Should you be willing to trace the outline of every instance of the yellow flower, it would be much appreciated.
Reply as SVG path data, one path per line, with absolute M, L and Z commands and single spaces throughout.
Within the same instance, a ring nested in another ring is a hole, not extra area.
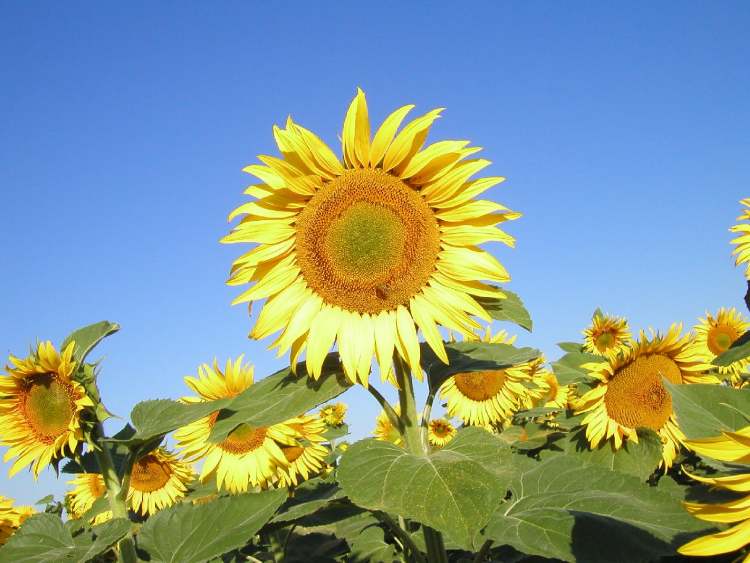
M 97 473 L 76 474 L 78 475 L 67 483 L 73 485 L 73 489 L 66 493 L 66 497 L 69 516 L 73 519 L 81 518 L 93 505 L 97 499 L 103 497 L 106 493 L 106 487 L 102 476 Z M 95 525 L 106 522 L 112 518 L 112 514 L 111 510 L 106 510 L 95 516 L 91 523 Z
M 730 232 L 740 234 L 730 242 L 736 246 L 731 255 L 736 255 L 735 266 L 742 264 L 747 264 L 745 274 L 746 279 L 750 280 L 750 224 L 746 223 L 739 223 L 729 228 Z M 739 201 L 747 209 L 743 209 L 742 214 L 737 219 L 737 221 L 745 221 L 750 220 L 750 198 L 746 198 Z
M 245 191 L 257 200 L 242 204 L 228 218 L 245 217 L 222 242 L 259 244 L 234 262 L 228 285 L 254 284 L 234 300 L 234 304 L 267 299 L 250 336 L 259 340 L 281 330 L 273 345 L 281 355 L 290 350 L 292 366 L 305 348 L 307 372 L 317 379 L 324 358 L 335 342 L 348 379 L 367 385 L 373 356 L 378 360 L 382 377 L 388 376 L 394 348 L 420 378 L 418 328 L 439 358 L 448 363 L 438 326 L 467 334 L 479 326 L 472 316 L 491 319 L 474 297 L 504 297 L 501 291 L 480 281 L 508 282 L 508 272 L 494 257 L 476 245 L 493 240 L 513 246 L 515 240 L 495 225 L 521 216 L 498 203 L 473 199 L 504 178 L 469 179 L 490 163 L 483 159 L 465 159 L 481 150 L 465 141 L 441 141 L 423 148 L 430 126 L 442 110 L 434 110 L 396 130 L 413 106 L 404 106 L 390 115 L 371 139 L 365 94 L 359 89 L 347 112 L 342 133 L 343 163 L 316 135 L 288 119 L 285 129 L 274 127 L 274 135 L 282 157 L 259 156 L 264 165 L 252 165 L 243 169 L 263 181 Z
M 26 518 L 30 516 L 35 512 L 33 508 L 29 506 L 20 506 L 14 507 L 12 499 L 0 495 L 0 546 L 4 545 L 13 533 L 19 528 Z
M 584 337 L 584 342 L 583 349 L 587 352 L 605 356 L 613 354 L 614 355 L 626 351 L 632 340 L 627 321 L 626 319 L 612 316 L 599 314 L 597 312 L 592 319 L 592 325 L 583 331 Z
M 696 351 L 706 363 L 711 363 L 715 358 L 728 350 L 734 342 L 750 328 L 750 323 L 734 308 L 726 309 L 721 307 L 716 316 L 706 313 L 706 318 L 699 319 L 699 324 L 694 327 L 696 334 L 695 343 Z M 715 366 L 720 374 L 729 375 L 733 383 L 740 381 L 740 376 L 750 363 L 750 358 L 742 358 L 727 366 Z
M 321 443 L 327 441 L 323 435 L 327 428 L 325 422 L 319 418 L 304 415 L 285 423 L 298 432 L 299 438 L 295 445 L 280 444 L 281 449 L 289 464 L 288 466 L 278 466 L 276 475 L 279 487 L 287 487 L 298 484 L 321 472 L 327 466 L 325 459 L 331 451 Z
M 660 434 L 663 444 L 662 463 L 667 467 L 671 466 L 684 436 L 679 428 L 673 411 L 671 396 L 662 383 L 663 376 L 673 383 L 719 383 L 715 377 L 701 373 L 710 367 L 696 354 L 689 335 L 681 336 L 681 325 L 672 325 L 666 335 L 653 334 L 649 339 L 642 330 L 638 342 L 618 356 L 610 356 L 607 362 L 588 364 L 584 365 L 600 382 L 575 402 L 576 414 L 588 413 L 581 423 L 586 426 L 586 436 L 593 449 L 602 441 L 613 439 L 614 449 L 619 449 L 625 439 L 638 440 L 636 429 L 640 427 L 648 428 Z
M 711 522 L 734 524 L 729 528 L 723 531 L 698 538 L 689 542 L 678 549 L 679 553 L 690 556 L 709 556 L 733 552 L 750 544 L 750 494 L 738 499 L 716 504 L 704 504 L 689 502 L 684 503 L 685 509 L 697 518 Z M 687 440 L 683 443 L 688 447 L 703 456 L 733 463 L 750 463 L 750 425 L 736 432 L 724 432 L 722 436 L 698 440 Z M 750 492 L 750 472 L 723 477 L 710 478 L 690 475 L 694 479 L 713 486 L 737 492 Z M 750 560 L 750 554 L 744 560 Z
M 205 481 L 215 474 L 218 487 L 234 493 L 245 492 L 251 487 L 267 487 L 276 474 L 278 466 L 287 467 L 289 463 L 280 445 L 294 446 L 299 433 L 284 422 L 267 427 L 253 427 L 243 423 L 235 429 L 221 442 L 215 444 L 208 439 L 218 415 L 217 411 L 178 430 L 174 435 L 187 460 L 204 459 L 200 477 L 201 481 Z M 215 360 L 212 367 L 205 363 L 199 368 L 199 377 L 186 377 L 185 382 L 199 397 L 183 397 L 184 402 L 200 402 L 236 396 L 253 384 L 253 366 L 241 363 L 244 357 L 240 356 L 234 363 L 229 359 L 223 372 Z
M 386 412 L 383 409 L 376 419 L 376 426 L 372 434 L 379 440 L 388 441 L 396 445 L 401 445 L 403 442 L 403 438 L 398 429 L 392 423 Z M 396 414 L 400 415 L 400 406 L 396 404 L 393 408 Z
M 320 409 L 319 417 L 329 426 L 334 427 L 341 426 L 344 422 L 345 415 L 348 408 L 346 404 L 340 402 L 332 405 L 328 405 Z
M 534 383 L 542 390 L 544 402 L 541 406 L 548 408 L 552 408 L 567 409 L 570 402 L 573 397 L 573 393 L 571 387 L 567 385 L 560 385 L 554 373 L 545 369 L 539 371 L 537 375 L 533 378 Z
M 6 366 L 7 375 L 0 378 L 0 444 L 10 447 L 4 455 L 4 461 L 17 457 L 9 472 L 10 477 L 26 466 L 30 464 L 35 478 L 51 462 L 75 450 L 83 439 L 83 431 L 81 425 L 81 413 L 84 408 L 93 406 L 82 386 L 71 378 L 77 367 L 72 358 L 74 346 L 72 342 L 59 355 L 50 341 L 38 343 L 36 352 L 24 359 L 10 356 L 11 366 Z
M 430 444 L 437 447 L 443 447 L 455 437 L 456 430 L 449 420 L 442 418 L 430 420 L 428 430 L 428 439 Z
M 160 447 L 141 457 L 134 463 L 131 474 L 127 500 L 130 507 L 134 512 L 147 516 L 170 506 L 186 495 L 187 486 L 194 478 L 194 473 L 190 464 L 180 460 L 172 453 L 164 448 Z

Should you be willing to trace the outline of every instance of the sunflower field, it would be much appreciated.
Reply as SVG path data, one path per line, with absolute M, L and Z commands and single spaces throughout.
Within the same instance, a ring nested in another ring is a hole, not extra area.
M 272 129 L 278 151 L 243 169 L 257 179 L 228 218 L 234 225 L 221 242 L 241 245 L 244 251 L 231 265 L 227 284 L 239 287 L 234 303 L 249 306 L 254 322 L 250 335 L 289 359 L 287 368 L 272 374 L 256 374 L 251 359 L 240 356 L 198 366 L 194 375 L 185 378 L 185 395 L 174 400 L 142 398 L 119 431 L 107 436 L 103 423 L 111 417 L 97 382 L 108 366 L 97 358 L 95 346 L 118 331 L 116 322 L 102 321 L 74 330 L 61 342 L 39 341 L 27 355 L 11 355 L 0 379 L 0 437 L 12 475 L 27 468 L 36 477 L 51 466 L 70 485 L 64 499 L 44 498 L 36 507 L 20 506 L 10 497 L 0 496 L 0 562 L 87 561 L 156 562 L 406 562 L 411 563 L 561 561 L 579 562 L 750 561 L 750 320 L 734 307 L 706 313 L 691 328 L 678 324 L 633 335 L 626 319 L 596 309 L 579 342 L 561 342 L 559 357 L 552 361 L 535 348 L 515 346 L 517 331 L 532 331 L 532 320 L 520 297 L 502 286 L 511 279 L 503 265 L 480 245 L 493 241 L 514 247 L 514 238 L 503 229 L 522 214 L 481 195 L 505 178 L 480 176 L 488 163 L 468 141 L 426 141 L 441 108 L 407 120 L 413 105 L 399 107 L 372 131 L 365 94 L 359 89 L 344 116 L 341 158 L 314 133 L 291 120 Z M 348 440 L 346 392 L 356 386 L 366 389 L 380 409 L 371 438 Z M 731 230 L 736 260 L 750 280 L 750 201 Z M 398 403 L 388 403 L 382 389 L 397 389 Z

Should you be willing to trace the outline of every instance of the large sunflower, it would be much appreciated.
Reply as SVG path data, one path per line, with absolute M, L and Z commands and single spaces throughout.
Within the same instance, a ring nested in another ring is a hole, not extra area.
M 77 367 L 72 357 L 75 344 L 72 342 L 59 354 L 50 341 L 38 343 L 37 350 L 23 360 L 10 355 L 11 366 L 6 366 L 7 375 L 0 378 L 0 444 L 9 446 L 3 461 L 18 457 L 8 472 L 11 477 L 25 466 L 31 465 L 35 479 L 45 466 L 77 448 L 83 437 L 81 422 L 81 412 L 84 408 L 94 406 L 82 386 L 71 378 Z
M 746 279 L 750 280 L 750 224 L 746 223 L 739 223 L 729 228 L 730 232 L 740 234 L 730 242 L 736 246 L 732 254 L 736 256 L 735 265 L 746 264 L 745 275 Z M 739 201 L 747 209 L 743 209 L 742 214 L 737 219 L 737 221 L 746 221 L 750 220 L 750 198 L 746 198 Z
M 583 331 L 584 337 L 583 349 L 588 352 L 595 354 L 606 356 L 626 351 L 632 340 L 627 321 L 626 319 L 608 315 L 600 314 L 598 312 L 593 316 L 591 325 Z
M 127 497 L 130 508 L 135 512 L 147 516 L 172 505 L 186 494 L 188 485 L 195 477 L 191 464 L 180 460 L 172 453 L 164 448 L 160 447 L 139 458 L 133 465 Z
M 252 427 L 244 423 L 232 431 L 222 442 L 214 443 L 208 439 L 219 413 L 214 413 L 177 430 L 175 437 L 186 458 L 190 460 L 205 459 L 199 479 L 205 481 L 215 474 L 218 488 L 235 493 L 247 491 L 250 486 L 266 487 L 274 476 L 278 467 L 290 465 L 280 445 L 294 446 L 299 432 L 283 422 L 267 427 Z M 185 382 L 199 397 L 183 397 L 184 402 L 201 402 L 223 398 L 234 397 L 253 384 L 253 366 L 241 363 L 244 357 L 240 356 L 234 363 L 229 359 L 223 372 L 215 361 L 212 367 L 206 364 L 199 367 L 199 377 L 186 377 Z
M 461 419 L 465 424 L 487 427 L 504 424 L 520 409 L 529 408 L 539 396 L 538 390 L 533 382 L 534 375 L 544 359 L 538 359 L 504 369 L 457 373 L 449 377 L 440 387 L 440 395 L 442 400 L 446 401 L 446 409 L 449 416 Z M 504 332 L 494 336 L 488 331 L 480 339 L 485 342 L 506 343 L 513 341 Z
M 699 324 L 694 327 L 696 333 L 695 344 L 697 352 L 706 363 L 710 363 L 718 356 L 727 351 L 734 342 L 750 329 L 750 323 L 734 308 L 726 309 L 721 307 L 715 317 L 707 312 L 706 317 L 699 319 Z M 721 375 L 729 375 L 733 383 L 739 380 L 741 375 L 750 363 L 750 358 L 742 358 L 727 366 L 715 366 Z
M 326 423 L 320 418 L 304 415 L 286 422 L 287 425 L 298 432 L 299 438 L 294 445 L 279 444 L 289 464 L 288 466 L 278 466 L 276 475 L 279 487 L 286 487 L 297 484 L 320 472 L 326 467 L 325 459 L 331 451 L 322 444 L 327 440 L 323 435 L 327 428 Z
M 708 556 L 734 552 L 750 544 L 750 495 L 726 502 L 717 504 L 684 503 L 685 507 L 694 517 L 711 522 L 734 524 L 730 528 L 716 533 L 701 537 L 681 546 L 678 550 L 681 554 L 691 556 Z M 750 425 L 736 432 L 725 432 L 722 436 L 699 440 L 686 440 L 684 445 L 703 456 L 733 463 L 750 463 Z M 750 473 L 711 478 L 689 475 L 695 479 L 707 484 L 730 491 L 746 493 L 750 492 Z M 742 561 L 750 562 L 750 553 Z
M 696 354 L 689 335 L 681 336 L 681 325 L 672 325 L 665 336 L 655 333 L 648 337 L 642 330 L 638 342 L 618 356 L 610 356 L 607 362 L 588 364 L 584 365 L 600 382 L 576 401 L 576 414 L 588 413 L 582 421 L 586 428 L 586 437 L 593 448 L 597 447 L 601 441 L 612 439 L 615 450 L 619 449 L 625 439 L 638 440 L 636 428 L 643 427 L 656 431 L 661 437 L 663 444 L 663 463 L 670 468 L 684 436 L 678 426 L 673 410 L 671 396 L 662 383 L 663 376 L 673 383 L 719 383 L 715 377 L 701 373 L 710 367 Z
M 77 519 L 82 517 L 93 505 L 96 500 L 102 497 L 106 494 L 106 487 L 102 475 L 97 473 L 76 474 L 78 475 L 67 483 L 72 485 L 73 489 L 67 492 L 65 496 L 69 515 L 73 519 Z M 95 516 L 91 524 L 99 524 L 107 521 L 112 518 L 112 514 L 111 510 L 106 510 Z
M 13 500 L 0 495 L 0 546 L 4 545 L 7 541 L 26 519 L 35 512 L 33 508 L 29 506 L 13 506 Z
M 243 169 L 263 181 L 244 192 L 258 199 L 236 208 L 228 217 L 246 216 L 221 242 L 259 244 L 233 263 L 228 285 L 254 284 L 234 300 L 235 304 L 268 298 L 250 335 L 258 340 L 281 330 L 273 345 L 280 355 L 291 349 L 292 365 L 305 347 L 307 372 L 318 378 L 323 360 L 336 341 L 347 378 L 367 384 L 373 356 L 377 359 L 382 373 L 388 373 L 394 349 L 407 361 L 415 375 L 420 378 L 418 328 L 438 356 L 448 363 L 438 325 L 466 334 L 478 326 L 472 315 L 490 321 L 489 316 L 473 297 L 504 297 L 499 290 L 477 280 L 508 282 L 509 274 L 494 257 L 476 245 L 494 240 L 513 246 L 515 240 L 495 225 L 521 216 L 498 203 L 473 199 L 504 178 L 469 179 L 491 163 L 483 159 L 465 159 L 480 150 L 465 141 L 441 141 L 423 148 L 430 126 L 442 110 L 433 110 L 398 129 L 412 105 L 404 106 L 387 117 L 372 139 L 365 94 L 359 89 L 347 112 L 342 132 L 343 162 L 314 134 L 288 119 L 285 130 L 274 126 L 274 137 L 283 157 L 259 156 L 264 165 L 252 165 Z

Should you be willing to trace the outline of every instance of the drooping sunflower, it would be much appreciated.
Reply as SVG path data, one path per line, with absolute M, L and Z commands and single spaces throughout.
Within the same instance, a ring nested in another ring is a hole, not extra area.
M 448 363 L 438 326 L 442 326 L 466 335 L 479 326 L 472 316 L 491 319 L 474 297 L 504 297 L 501 291 L 480 281 L 508 282 L 508 272 L 493 256 L 476 246 L 492 240 L 514 246 L 514 239 L 496 226 L 521 216 L 500 204 L 475 198 L 504 178 L 469 179 L 491 163 L 483 159 L 468 159 L 480 149 L 464 141 L 440 141 L 423 148 L 430 127 L 442 110 L 433 110 L 398 129 L 413 105 L 404 106 L 389 115 L 372 138 L 365 95 L 359 89 L 347 112 L 342 132 L 343 162 L 316 135 L 288 119 L 285 129 L 274 127 L 273 132 L 282 157 L 259 156 L 264 165 L 252 165 L 243 169 L 264 183 L 249 187 L 245 193 L 258 199 L 235 208 L 228 219 L 245 216 L 222 242 L 259 244 L 233 263 L 228 285 L 254 284 L 234 300 L 233 304 L 267 299 L 250 336 L 259 340 L 281 330 L 273 345 L 281 356 L 291 349 L 292 366 L 305 348 L 307 373 L 318 378 L 324 358 L 336 341 L 347 378 L 367 385 L 373 356 L 377 359 L 382 373 L 389 373 L 394 349 L 406 360 L 415 375 L 420 378 L 418 328 L 439 358 Z
M 736 255 L 735 262 L 735 266 L 742 264 L 747 264 L 745 272 L 746 279 L 750 280 L 750 224 L 746 223 L 739 223 L 729 229 L 730 232 L 740 234 L 730 242 L 736 246 L 731 255 Z M 737 221 L 746 221 L 750 220 L 750 198 L 746 198 L 739 201 L 745 208 L 740 216 L 737 217 Z
M 449 420 L 442 418 L 430 420 L 428 428 L 428 440 L 431 445 L 437 447 L 443 447 L 455 437 L 456 430 Z
M 619 449 L 625 439 L 638 440 L 636 429 L 640 427 L 648 428 L 660 434 L 663 444 L 662 462 L 666 467 L 670 467 L 684 438 L 673 411 L 671 396 L 662 383 L 663 376 L 673 383 L 719 383 L 715 377 L 701 373 L 709 368 L 695 352 L 690 335 L 681 336 L 682 325 L 673 324 L 665 335 L 652 332 L 649 338 L 643 330 L 634 345 L 618 356 L 610 356 L 607 362 L 587 364 L 583 366 L 600 382 L 577 400 L 575 405 L 576 413 L 588 413 L 581 422 L 586 428 L 586 436 L 591 446 L 596 449 L 600 442 L 612 439 L 615 449 Z
M 617 354 L 626 351 L 632 340 L 628 325 L 627 320 L 623 318 L 597 313 L 592 318 L 592 325 L 583 331 L 584 337 L 583 349 L 590 353 L 604 356 Z
M 734 524 L 728 529 L 692 540 L 678 549 L 679 553 L 690 556 L 708 556 L 734 552 L 750 544 L 750 495 L 726 502 L 717 504 L 705 504 L 689 502 L 683 503 L 687 511 L 697 518 L 711 522 Z M 702 456 L 733 463 L 750 464 L 750 425 L 736 432 L 725 432 L 722 436 L 698 440 L 686 440 L 685 445 Z M 732 491 L 746 493 L 750 492 L 750 472 L 723 477 L 708 478 L 689 474 L 692 478 L 712 486 Z M 750 553 L 742 561 L 750 562 Z
M 376 426 L 372 434 L 376 437 L 376 439 L 390 442 L 396 445 L 401 445 L 403 442 L 403 438 L 398 429 L 392 423 L 384 409 L 376 418 Z M 400 405 L 395 405 L 393 408 L 396 414 L 400 416 Z
M 320 409 L 319 416 L 328 426 L 337 427 L 343 425 L 348 406 L 344 403 L 339 402 L 334 404 L 326 406 Z
M 465 424 L 487 427 L 504 424 L 520 409 L 529 408 L 538 396 L 538 391 L 533 381 L 533 376 L 543 359 L 537 359 L 504 369 L 457 373 L 449 377 L 440 387 L 440 396 L 446 403 L 446 409 L 449 416 L 461 419 Z M 512 341 L 504 334 L 492 335 L 488 332 L 480 339 L 485 342 L 508 343 Z
M 74 487 L 65 494 L 66 498 L 69 515 L 72 519 L 77 519 L 82 517 L 93 505 L 97 499 L 103 497 L 106 493 L 106 487 L 102 475 L 97 473 L 76 474 L 78 475 L 67 483 Z M 106 522 L 112 518 L 112 514 L 111 510 L 106 510 L 95 516 L 91 523 L 95 525 Z
M 35 513 L 34 509 L 29 506 L 13 506 L 14 502 L 12 499 L 0 495 L 0 546 L 4 545 L 7 541 L 28 517 Z
M 534 383 L 542 390 L 542 396 L 544 401 L 541 406 L 548 408 L 555 408 L 566 409 L 573 397 L 573 393 L 571 387 L 567 385 L 560 385 L 554 373 L 545 369 L 539 371 L 533 378 Z
M 732 344 L 750 328 L 750 322 L 734 308 L 729 309 L 721 308 L 715 316 L 707 312 L 706 317 L 699 319 L 699 324 L 694 327 L 696 333 L 695 344 L 697 352 L 706 363 L 710 363 L 717 357 L 729 349 Z M 733 383 L 739 380 L 741 375 L 750 363 L 750 358 L 742 358 L 727 366 L 715 366 L 720 374 L 729 375 Z
M 51 462 L 75 450 L 83 439 L 83 431 L 81 425 L 81 412 L 87 407 L 94 407 L 82 386 L 71 378 L 77 367 L 72 357 L 75 344 L 72 342 L 59 354 L 50 341 L 38 343 L 37 350 L 24 359 L 10 355 L 11 366 L 6 366 L 6 376 L 0 377 L 0 444 L 9 446 L 3 461 L 18 457 L 9 470 L 9 477 L 15 474 L 22 468 L 30 464 L 35 478 Z
M 219 413 L 213 413 L 178 430 L 174 436 L 186 459 L 192 461 L 204 458 L 200 479 L 204 482 L 215 474 L 218 488 L 227 490 L 233 493 L 245 492 L 251 487 L 266 487 L 274 476 L 278 467 L 290 465 L 279 444 L 296 446 L 297 431 L 285 423 L 276 424 L 268 427 L 253 427 L 243 423 L 235 429 L 221 442 L 215 444 L 208 439 Z M 223 372 L 215 360 L 212 367 L 205 363 L 199 367 L 199 377 L 185 377 L 185 383 L 199 396 L 181 398 L 186 402 L 200 402 L 236 396 L 253 384 L 253 366 L 244 363 L 241 355 L 235 362 L 228 360 Z
M 133 465 L 127 497 L 130 508 L 135 512 L 147 516 L 172 505 L 186 494 L 188 485 L 195 477 L 191 464 L 180 460 L 172 453 L 164 448 L 160 447 L 139 458 Z
M 281 449 L 289 464 L 288 466 L 278 466 L 276 475 L 279 487 L 288 487 L 299 483 L 321 472 L 326 466 L 325 459 L 331 451 L 323 443 L 327 439 L 322 435 L 326 430 L 326 423 L 319 418 L 304 415 L 285 423 L 298 432 L 299 437 L 296 444 L 292 445 L 280 444 Z

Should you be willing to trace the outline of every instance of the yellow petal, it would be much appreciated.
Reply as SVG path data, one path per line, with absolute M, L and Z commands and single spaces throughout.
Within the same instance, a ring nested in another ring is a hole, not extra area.
M 420 349 L 413 320 L 407 309 L 403 305 L 399 305 L 396 312 L 396 316 L 398 339 L 412 373 L 416 377 L 421 381 L 422 375 L 420 364 Z
M 414 154 L 421 148 L 427 136 L 430 126 L 443 110 L 445 108 L 438 108 L 414 120 L 405 126 L 401 132 L 395 138 L 386 152 L 383 161 L 383 171 L 389 171 L 399 166 L 402 162 L 409 161 Z
M 408 112 L 416 106 L 412 105 L 406 105 L 396 110 L 387 117 L 376 133 L 371 145 L 370 156 L 370 166 L 373 168 L 379 164 L 393 140 L 395 133 Z
M 342 142 L 342 151 L 346 162 L 352 167 L 359 167 L 363 168 L 368 166 L 370 155 L 370 127 L 366 99 L 362 90 L 358 87 L 356 95 L 347 111 L 343 127 Z

